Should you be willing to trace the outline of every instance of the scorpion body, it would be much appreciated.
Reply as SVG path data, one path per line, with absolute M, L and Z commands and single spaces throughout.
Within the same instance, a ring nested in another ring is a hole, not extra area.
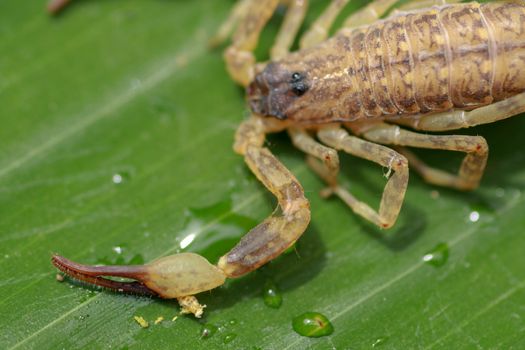
M 358 29 L 344 28 L 333 37 L 316 46 L 292 53 L 279 61 L 268 64 L 249 90 L 252 109 L 256 112 L 307 125 L 335 122 L 351 122 L 356 120 L 400 117 L 412 115 L 416 118 L 423 114 L 459 109 L 469 110 L 499 101 L 525 91 L 525 25 L 525 5 L 516 3 L 471 3 L 463 5 L 447 5 L 400 15 Z M 282 90 L 287 88 L 287 80 L 293 72 L 299 72 L 309 93 L 298 96 L 282 93 L 279 84 L 284 83 Z M 261 99 L 257 96 L 258 88 L 273 91 L 265 98 Z
M 329 30 L 337 15 L 350 0 L 333 0 L 300 40 L 300 51 L 289 52 L 306 11 L 307 0 L 240 0 L 218 33 L 216 43 L 226 39 L 235 28 L 232 43 L 225 52 L 227 68 L 232 78 L 246 88 L 251 116 L 240 125 L 235 136 L 234 150 L 242 156 L 252 172 L 278 200 L 279 209 L 245 235 L 238 244 L 214 265 L 196 254 L 183 253 L 163 258 L 143 266 L 84 266 L 58 256 L 53 257 L 53 265 L 75 278 L 116 290 L 178 299 L 183 309 L 200 317 L 203 308 L 192 295 L 220 286 L 228 278 L 240 277 L 278 256 L 297 241 L 310 223 L 310 207 L 299 182 L 264 145 L 265 134 L 286 130 L 295 146 L 307 154 L 307 163 L 328 185 L 321 195 L 337 195 L 358 215 L 382 228 L 389 228 L 395 224 L 402 205 L 409 178 L 409 163 L 428 183 L 464 190 L 473 190 L 479 185 L 488 157 L 488 145 L 482 136 L 429 134 L 425 132 L 453 130 L 498 121 L 525 111 L 525 1 L 505 1 L 490 3 L 446 4 L 459 0 L 409 0 L 405 4 L 416 11 L 399 12 L 384 20 L 379 20 L 397 0 L 376 0 L 348 18 L 334 37 L 327 39 Z M 339 160 L 337 150 L 374 162 L 388 169 L 386 183 L 378 210 L 360 201 L 338 183 Z M 288 6 L 281 30 L 271 51 L 271 62 L 256 65 L 253 53 L 261 31 L 281 1 Z M 426 165 L 405 147 L 458 151 L 466 154 L 456 175 Z M 118 282 L 101 276 L 117 276 L 136 279 L 138 282 Z

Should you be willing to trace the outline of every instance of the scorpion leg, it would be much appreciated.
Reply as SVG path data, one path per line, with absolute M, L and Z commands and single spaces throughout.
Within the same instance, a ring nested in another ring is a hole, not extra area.
M 274 44 L 270 51 L 270 56 L 272 60 L 276 60 L 280 59 L 289 53 L 290 47 L 291 47 L 305 16 L 308 4 L 308 0 L 290 0 L 286 14 L 282 25 L 280 29 Z
M 410 0 L 397 7 L 392 13 L 393 15 L 397 14 L 401 12 L 405 12 L 419 9 L 428 8 L 435 6 L 457 3 L 461 2 L 463 0 Z
M 272 154 L 267 148 L 262 147 L 264 140 L 265 127 L 261 118 L 254 117 L 242 123 L 237 132 L 234 150 L 245 157 L 245 161 L 254 174 L 277 199 L 280 209 L 246 234 L 236 246 L 219 260 L 218 267 L 229 277 L 238 277 L 256 269 L 279 255 L 294 243 L 302 235 L 309 223 L 310 219 L 309 201 L 304 197 L 304 191 L 297 180 Z
M 229 16 L 222 24 L 215 35 L 210 39 L 209 44 L 212 47 L 216 47 L 220 45 L 228 39 L 242 17 L 247 13 L 248 5 L 253 0 L 239 0 L 231 11 Z
M 429 167 L 422 162 L 413 154 L 407 150 L 403 149 L 399 150 L 409 159 L 410 164 L 418 171 L 427 182 L 442 186 L 451 187 L 462 190 L 471 190 L 477 188 L 484 171 L 488 155 L 488 146 L 484 138 L 480 136 L 454 135 L 432 135 L 422 134 L 402 129 L 398 126 L 380 123 L 363 132 L 362 136 L 367 139 L 378 143 L 421 148 L 447 150 L 465 152 L 466 155 L 463 160 L 457 175 L 453 175 L 443 171 Z
M 328 7 L 324 11 L 315 21 L 310 27 L 307 32 L 303 35 L 300 41 L 300 47 L 303 48 L 311 47 L 325 40 L 331 27 L 337 16 L 347 4 L 350 0 L 332 0 Z
M 302 129 L 293 128 L 289 128 L 288 131 L 294 145 L 307 154 L 307 163 L 329 186 L 331 190 L 337 187 L 337 175 L 339 171 L 339 158 L 337 152 L 333 149 L 325 146 L 316 141 L 309 133 Z
M 319 139 L 324 143 L 338 150 L 343 150 L 348 153 L 377 163 L 385 167 L 389 167 L 388 179 L 382 197 L 378 212 L 366 204 L 358 200 L 346 190 L 337 185 L 332 191 L 341 198 L 354 212 L 382 228 L 388 228 L 394 225 L 402 205 L 408 182 L 409 175 L 408 168 L 408 162 L 405 157 L 393 150 L 381 145 L 366 141 L 350 135 L 346 131 L 339 127 L 327 127 L 319 130 L 318 135 Z M 395 171 L 391 176 L 391 170 Z
M 290 0 L 285 18 L 277 36 L 275 43 L 270 51 L 272 59 L 279 59 L 288 54 L 289 50 L 302 23 L 308 6 L 308 0 Z M 219 45 L 227 39 L 238 23 L 252 11 L 249 5 L 252 0 L 240 0 L 234 7 L 230 14 L 229 18 L 222 24 L 217 33 L 210 41 L 210 46 L 215 47 Z
M 344 28 L 354 28 L 373 23 L 379 19 L 386 14 L 389 9 L 400 0 L 375 0 L 368 4 L 368 5 L 353 13 L 346 19 L 343 25 Z
M 412 117 L 406 117 L 398 120 L 397 118 L 389 120 L 393 122 L 408 126 L 417 130 L 432 131 L 445 131 L 471 127 L 478 125 L 490 123 L 505 119 L 521 113 L 525 112 L 525 92 L 498 102 L 469 111 L 456 110 L 424 116 Z
M 255 58 L 253 52 L 257 45 L 259 39 L 259 35 L 279 4 L 280 0 L 248 0 L 246 4 L 242 6 L 239 14 L 234 17 L 233 21 L 238 20 L 232 43 L 225 51 L 224 56 L 226 63 L 227 69 L 232 79 L 243 86 L 247 86 L 253 79 L 255 72 Z

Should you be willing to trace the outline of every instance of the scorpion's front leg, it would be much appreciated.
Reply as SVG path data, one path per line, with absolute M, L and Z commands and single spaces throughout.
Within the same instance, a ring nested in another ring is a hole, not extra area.
M 280 3 L 286 4 L 287 10 L 283 24 L 271 49 L 270 55 L 273 60 L 281 58 L 287 54 L 299 29 L 305 15 L 308 1 L 304 0 L 243 0 L 235 6 L 231 16 L 221 27 L 216 37 L 212 39 L 212 44 L 216 45 L 228 37 L 230 31 L 236 26 L 231 45 L 226 49 L 224 56 L 228 71 L 233 80 L 246 87 L 254 78 L 256 67 L 255 57 L 253 53 L 258 43 L 260 34 Z
M 278 198 L 279 210 L 250 231 L 234 248 L 219 260 L 218 267 L 229 277 L 238 277 L 261 266 L 279 255 L 296 241 L 305 230 L 310 220 L 309 202 L 305 197 L 302 187 L 294 176 L 272 154 L 267 148 L 262 147 L 265 135 L 265 127 L 262 120 L 257 117 L 253 117 L 241 125 L 237 132 L 236 141 L 234 148 L 236 152 L 244 155 L 246 163 L 259 180 Z
M 234 9 L 236 13 L 230 22 L 238 22 L 233 38 L 232 43 L 225 51 L 224 56 L 229 74 L 239 84 L 246 86 L 252 81 L 255 73 L 255 57 L 253 52 L 257 45 L 260 34 L 266 24 L 273 14 L 280 1 L 278 0 L 245 0 L 239 8 Z
M 253 229 L 229 252 L 219 259 L 218 266 L 211 265 L 203 256 L 192 253 L 182 253 L 161 258 L 145 265 L 119 266 L 91 266 L 79 264 L 57 255 L 52 256 L 52 263 L 63 272 L 76 279 L 116 291 L 166 298 L 177 298 L 184 312 L 195 314 L 196 318 L 202 315 L 204 306 L 200 305 L 193 295 L 222 285 L 227 277 L 238 277 L 256 269 L 279 255 L 296 241 L 306 229 L 310 219 L 309 204 L 298 181 L 271 153 L 268 149 L 262 147 L 265 136 L 265 127 L 260 119 L 252 118 L 242 124 L 237 132 L 235 150 L 245 156 L 246 163 L 258 178 L 278 199 L 280 209 L 279 213 L 275 213 Z M 131 282 L 121 282 L 103 276 L 120 277 L 136 280 Z

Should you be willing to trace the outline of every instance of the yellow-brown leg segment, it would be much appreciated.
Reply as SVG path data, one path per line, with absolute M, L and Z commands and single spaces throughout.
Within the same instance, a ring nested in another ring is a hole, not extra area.
M 271 17 L 279 3 L 279 0 L 248 0 L 247 5 L 241 5 L 240 13 L 233 18 L 232 21 L 238 20 L 237 27 L 233 36 L 232 44 L 225 50 L 224 56 L 226 63 L 227 69 L 232 79 L 243 86 L 247 86 L 254 78 L 255 59 L 253 52 L 257 45 L 259 36 L 265 25 Z
M 218 267 L 229 277 L 238 277 L 257 268 L 278 256 L 289 247 L 302 235 L 309 223 L 310 219 L 309 201 L 304 197 L 304 191 L 297 180 L 272 154 L 268 149 L 263 147 L 265 128 L 261 119 L 256 117 L 252 117 L 240 126 L 236 135 L 235 151 L 243 155 L 248 166 L 265 187 L 276 196 L 279 206 L 279 210 L 275 212 L 268 218 L 245 235 L 237 245 L 219 260 Z
M 337 153 L 334 149 L 324 146 L 318 142 L 303 129 L 290 128 L 288 131 L 294 145 L 307 154 L 307 164 L 328 184 L 330 188 L 335 188 L 337 185 L 337 175 L 339 171 L 339 158 Z
M 391 118 L 392 122 L 408 126 L 417 130 L 430 131 L 443 131 L 460 129 L 494 122 L 508 118 L 521 113 L 525 112 L 525 92 L 501 101 L 469 111 L 457 110 L 441 113 L 433 114 L 425 116 L 420 116 L 401 118 Z
M 372 161 L 388 168 L 388 179 L 382 197 L 378 212 L 366 204 L 358 200 L 347 191 L 337 185 L 333 191 L 356 213 L 380 227 L 387 228 L 393 226 L 397 218 L 403 202 L 409 178 L 408 165 L 406 158 L 393 150 L 386 147 L 351 136 L 344 130 L 339 127 L 327 127 L 319 130 L 318 135 L 319 139 L 324 143 L 338 150 L 342 150 L 352 155 Z
M 282 25 L 280 29 L 274 44 L 270 51 L 270 56 L 272 60 L 277 60 L 282 58 L 289 53 L 291 47 L 304 18 L 308 5 L 308 0 L 289 0 L 288 8 Z
M 253 80 L 256 64 L 253 52 L 258 44 L 259 36 L 265 25 L 272 16 L 279 3 L 286 3 L 288 7 L 283 24 L 277 36 L 276 41 L 271 50 L 271 59 L 280 59 L 288 53 L 305 15 L 307 7 L 307 0 L 244 0 L 234 7 L 232 14 L 228 20 L 222 25 L 217 36 L 212 40 L 212 44 L 216 44 L 228 37 L 230 31 L 236 26 L 237 27 L 233 36 L 232 44 L 226 49 L 224 55 L 228 71 L 233 80 L 242 85 L 246 86 Z
M 375 0 L 370 3 L 366 6 L 359 10 L 351 14 L 345 21 L 343 27 L 346 28 L 354 28 L 365 25 L 370 24 L 376 21 L 382 17 L 398 0 Z
M 392 15 L 395 15 L 404 12 L 416 10 L 420 9 L 429 8 L 433 6 L 438 6 L 448 4 L 458 3 L 463 0 L 411 0 L 406 2 L 398 7 L 393 11 L 392 10 Z
M 350 0 L 332 0 L 331 2 L 321 15 L 320 15 L 303 36 L 300 41 L 300 47 L 305 48 L 313 46 L 325 40 L 331 27 L 337 16 L 341 11 L 347 4 Z
M 210 39 L 209 44 L 212 48 L 220 45 L 228 39 L 243 16 L 247 13 L 247 9 L 249 4 L 252 0 L 239 0 L 234 6 L 230 13 L 229 17 L 223 22 L 217 31 L 217 33 Z
M 361 133 L 363 137 L 374 142 L 392 145 L 465 152 L 466 156 L 463 160 L 457 175 L 453 175 L 443 171 L 429 167 L 422 162 L 413 154 L 407 150 L 403 149 L 399 150 L 409 159 L 410 164 L 418 171 L 427 182 L 438 185 L 464 190 L 471 190 L 477 188 L 483 174 L 487 160 L 488 154 L 488 146 L 484 138 L 480 136 L 450 135 L 427 135 L 401 129 L 399 126 L 391 125 L 381 123 Z

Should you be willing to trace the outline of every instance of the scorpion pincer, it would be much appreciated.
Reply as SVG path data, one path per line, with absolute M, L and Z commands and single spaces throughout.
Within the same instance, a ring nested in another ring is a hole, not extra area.
M 330 39 L 327 35 L 335 19 L 349 0 L 333 0 L 300 40 L 300 50 L 289 52 L 306 12 L 307 0 L 241 0 L 235 6 L 229 18 L 219 30 L 214 43 L 223 42 L 235 28 L 232 43 L 225 52 L 226 67 L 233 79 L 246 88 L 251 117 L 240 124 L 235 137 L 234 150 L 243 156 L 250 170 L 278 200 L 279 209 L 243 237 L 237 245 L 214 265 L 197 254 L 183 253 L 162 258 L 142 266 L 88 266 L 75 263 L 57 255 L 53 256 L 52 264 L 76 279 L 118 291 L 178 299 L 184 311 L 200 316 L 204 310 L 193 295 L 220 286 L 229 278 L 240 277 L 280 255 L 302 235 L 310 221 L 309 203 L 299 182 L 264 145 L 265 134 L 287 130 L 294 145 L 307 154 L 307 164 L 329 185 L 321 194 L 338 196 L 357 214 L 382 228 L 388 228 L 395 224 L 402 205 L 409 178 L 408 164 L 429 183 L 464 190 L 478 188 L 487 161 L 488 145 L 482 136 L 431 134 L 425 132 L 448 131 L 498 121 L 525 111 L 525 1 L 453 4 L 442 0 L 408 1 L 385 19 L 380 20 L 398 0 L 376 0 L 348 18 L 341 29 Z M 339 160 L 337 150 L 372 161 L 388 169 L 386 184 L 378 210 L 360 201 L 338 183 Z M 287 10 L 282 27 L 271 50 L 271 62 L 257 64 L 253 54 L 260 33 L 280 3 L 286 4 Z M 435 149 L 464 152 L 465 156 L 457 173 L 453 174 L 428 166 L 405 147 Z M 123 277 L 136 280 L 132 282 L 119 282 L 103 276 Z

